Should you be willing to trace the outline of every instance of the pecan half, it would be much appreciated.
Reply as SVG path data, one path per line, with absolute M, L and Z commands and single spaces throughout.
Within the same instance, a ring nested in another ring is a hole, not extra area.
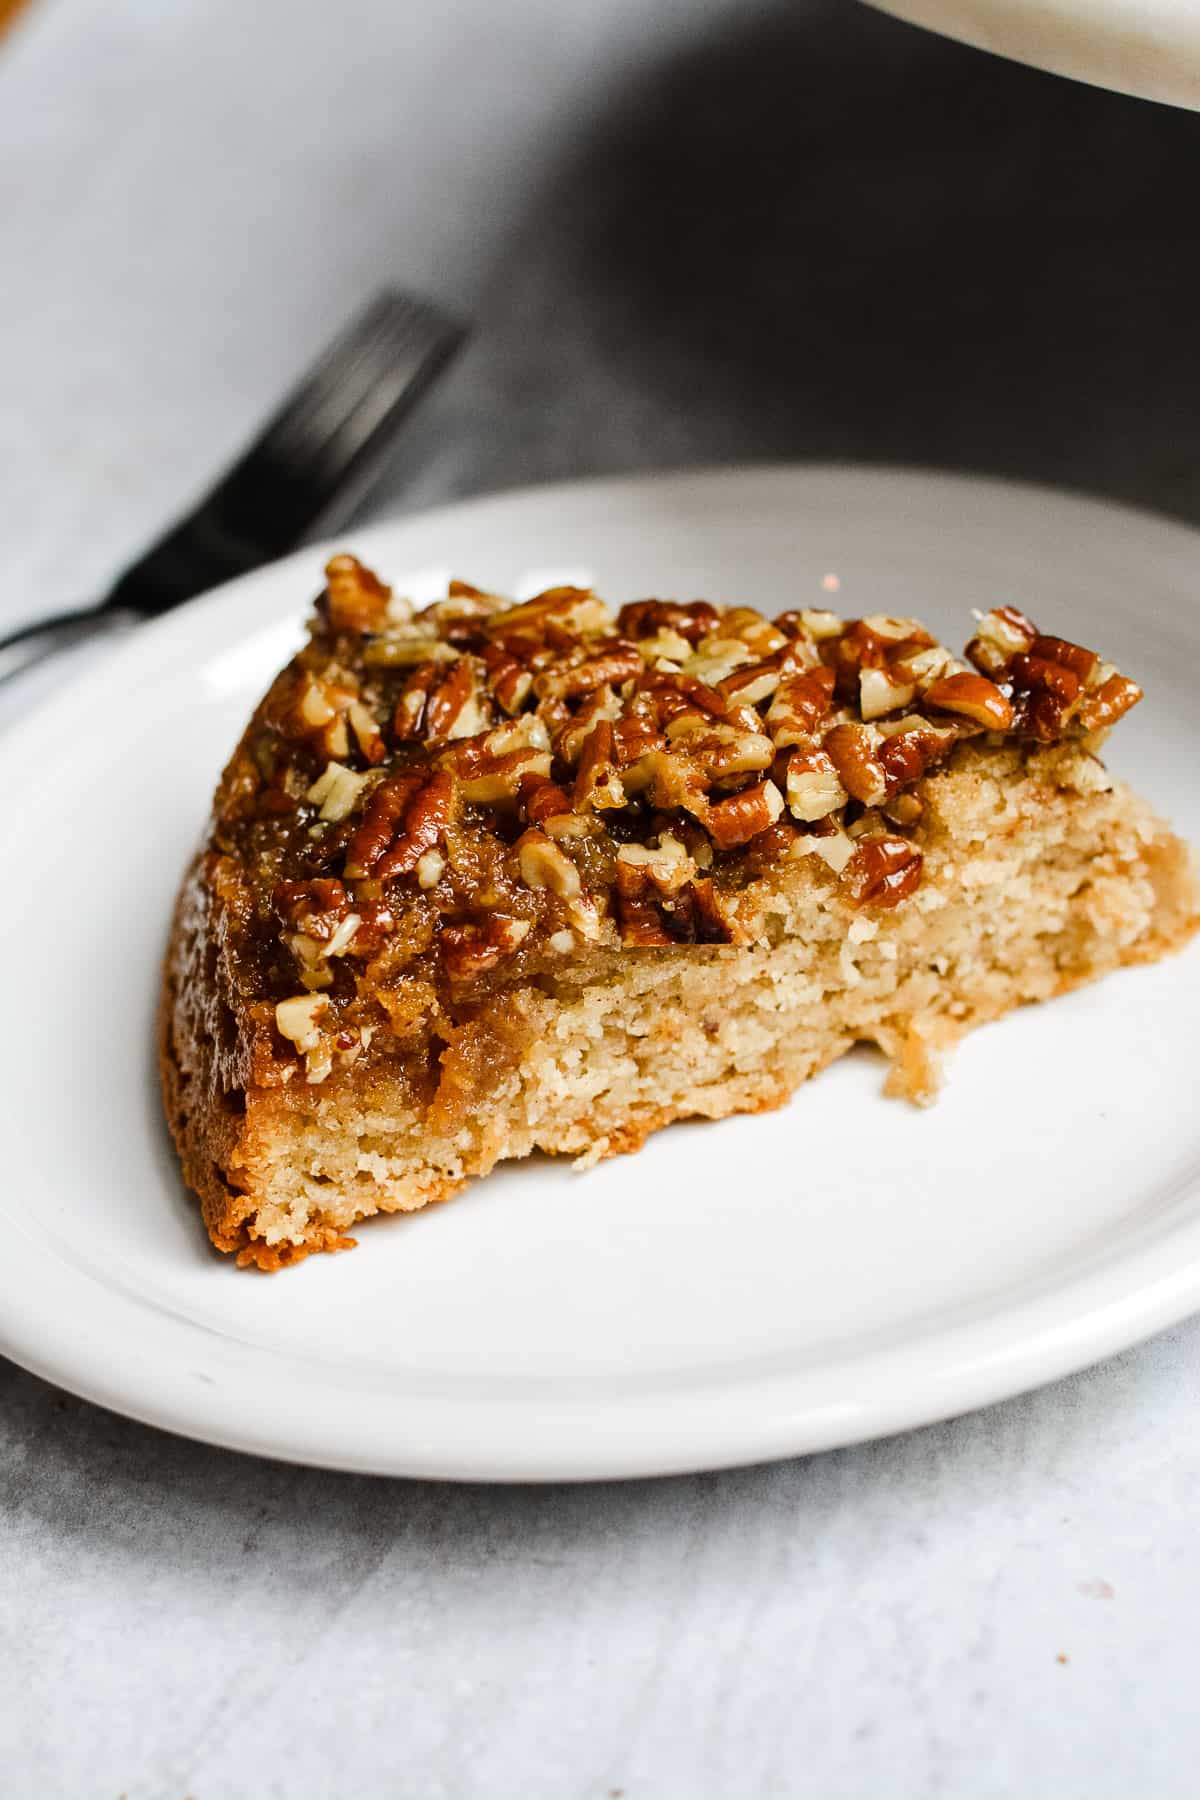
M 450 820 L 453 800 L 453 778 L 448 771 L 440 770 L 430 775 L 424 771 L 411 771 L 386 779 L 374 792 L 362 820 L 347 848 L 344 873 L 353 880 L 368 877 L 378 881 L 413 872 L 422 854 L 439 843 Z

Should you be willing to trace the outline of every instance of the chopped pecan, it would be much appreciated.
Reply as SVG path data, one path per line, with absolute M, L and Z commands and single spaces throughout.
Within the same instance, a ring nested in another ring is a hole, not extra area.
M 775 823 L 783 810 L 783 798 L 773 781 L 767 780 L 711 805 L 704 814 L 703 822 L 714 843 L 719 849 L 726 850 L 743 845 Z
M 857 845 L 846 867 L 845 878 L 854 904 L 891 908 L 913 893 L 920 885 L 923 863 L 922 855 L 907 840 L 897 837 L 880 836 L 863 839 Z
M 613 757 L 616 767 L 622 771 L 651 752 L 664 747 L 666 740 L 649 718 L 637 713 L 628 713 L 613 722 Z
M 306 799 L 320 807 L 319 816 L 323 821 L 337 823 L 348 817 L 359 805 L 372 780 L 370 775 L 356 772 L 332 759 L 326 766 L 322 774 L 306 791 Z
M 819 643 L 840 636 L 845 627 L 843 619 L 835 612 L 825 609 L 803 609 L 799 616 L 804 630 Z
M 661 833 L 657 847 L 634 844 L 622 845 L 618 850 L 616 862 L 616 883 L 618 893 L 627 899 L 639 899 L 649 894 L 672 895 L 690 883 L 697 873 L 696 865 L 680 840 L 669 833 Z
M 851 620 L 838 636 L 827 639 L 821 645 L 822 658 L 834 672 L 836 695 L 848 705 L 857 701 L 860 690 L 860 676 L 863 669 L 884 666 L 892 646 L 890 642 L 878 636 L 861 620 Z
M 432 745 L 472 736 L 485 729 L 491 721 L 481 702 L 474 663 L 464 655 L 452 668 L 426 702 L 423 730 L 424 739 Z
M 914 682 L 899 678 L 895 670 L 889 666 L 863 668 L 859 673 L 860 710 L 863 721 L 870 721 L 907 706 L 913 699 L 916 691 Z
M 362 634 L 381 630 L 388 621 L 390 590 L 353 555 L 343 554 L 332 558 L 326 566 L 326 590 L 318 605 L 334 631 Z
M 882 811 L 890 822 L 904 828 L 911 828 L 920 820 L 924 811 L 924 803 L 918 795 L 904 790 L 892 796 L 885 802 Z
M 724 944 L 732 941 L 732 934 L 711 879 L 696 880 L 675 892 L 657 897 L 617 893 L 618 922 L 623 944 L 633 947 L 652 947 L 685 943 Z
M 425 616 L 435 624 L 440 634 L 449 642 L 459 647 L 473 645 L 480 640 L 480 623 L 502 609 L 504 604 L 499 597 L 487 594 L 469 584 L 454 580 L 449 583 L 447 599 L 429 607 Z
M 333 923 L 343 917 L 351 904 L 346 888 L 340 880 L 332 878 L 320 878 L 306 881 L 285 880 L 276 884 L 271 897 L 272 907 L 281 922 L 296 930 L 312 919 L 329 919 L 328 929 L 315 930 L 313 935 L 332 935 Z
M 747 607 L 735 607 L 726 610 L 712 636 L 723 641 L 735 639 L 741 642 L 756 659 L 764 659 L 783 649 L 788 635 L 757 611 Z
M 794 750 L 788 757 L 785 780 L 785 790 L 788 807 L 795 818 L 808 822 L 814 822 L 845 806 L 848 796 L 830 756 L 823 750 L 808 751 Z
M 305 671 L 301 674 L 284 715 L 284 724 L 290 736 L 305 739 L 329 759 L 344 760 L 350 755 L 350 742 L 346 720 L 346 708 L 356 696 L 354 691 L 330 680 Z
M 709 943 L 726 943 L 732 941 L 733 934 L 725 917 L 713 883 L 711 879 L 697 879 L 683 894 L 691 904 L 692 928 L 695 941 Z
M 549 819 L 568 814 L 572 812 L 572 801 L 570 795 L 547 776 L 521 775 L 518 789 L 519 805 L 530 825 L 538 825 Z
M 682 604 L 657 600 L 648 600 L 629 604 L 621 608 L 617 618 L 618 629 L 628 638 L 637 639 L 652 637 L 663 631 L 672 631 L 693 646 L 717 627 L 720 616 L 716 608 L 704 601 Z
M 642 673 L 644 666 L 642 655 L 636 645 L 618 639 L 595 654 L 541 672 L 534 678 L 533 687 L 539 697 L 569 699 L 592 692 L 603 687 L 616 687 Z
M 530 920 L 494 913 L 483 920 L 443 924 L 438 935 L 443 962 L 448 977 L 453 981 L 465 981 L 490 971 L 506 960 L 517 950 L 532 928 Z
M 1143 698 L 1143 691 L 1136 682 L 1114 672 L 1083 697 L 1078 714 L 1078 721 L 1087 733 L 1108 729 Z
M 738 638 L 721 636 L 705 639 L 684 665 L 684 674 L 689 678 L 715 689 L 737 669 L 755 662 L 755 652 Z
M 892 648 L 891 655 L 899 648 L 929 646 L 934 643 L 933 638 L 920 623 L 910 618 L 881 614 L 865 615 L 857 624 Z
M 382 634 L 369 640 L 361 652 L 362 661 L 367 668 L 389 669 L 410 668 L 429 662 L 448 664 L 455 662 L 458 653 L 453 646 L 435 635 L 426 616 L 422 615 L 411 623 L 385 629 Z
M 1019 734 L 1044 742 L 1054 742 L 1065 735 L 1083 684 L 1074 669 L 1049 658 L 1022 652 L 1014 656 L 1008 665 L 1007 676 L 1013 692 L 1014 726 Z
M 387 750 L 375 716 L 360 699 L 350 699 L 347 708 L 347 717 L 360 751 L 369 764 L 377 764 L 386 757 Z
M 491 806 L 506 810 L 516 806 L 524 783 L 535 777 L 544 780 L 549 778 L 552 764 L 549 735 L 542 720 L 533 714 L 524 714 L 515 719 L 503 722 L 479 737 L 463 741 L 444 757 L 460 776 L 462 799 L 477 805 Z
M 738 668 L 718 683 L 718 690 L 727 701 L 757 706 L 774 694 L 780 684 L 783 673 L 779 657 L 772 658 Z
M 486 621 L 483 629 L 491 640 L 506 643 L 530 633 L 542 640 L 553 627 L 567 638 L 577 638 L 610 629 L 612 619 L 607 607 L 589 590 L 563 586 L 548 590 L 528 601 L 507 608 Z
M 556 728 L 551 726 L 553 745 L 556 755 L 572 768 L 578 764 L 585 743 L 595 725 L 603 719 L 613 723 L 621 716 L 622 702 L 609 686 L 602 686 L 586 697 L 573 715 L 569 715 L 565 722 Z
M 886 797 L 888 784 L 887 773 L 878 756 L 879 734 L 867 725 L 844 723 L 836 726 L 826 735 L 823 747 L 833 763 L 842 784 L 850 796 L 866 805 L 877 805 Z
M 1013 706 L 993 681 L 981 675 L 964 672 L 949 675 L 933 682 L 924 693 L 924 702 L 932 708 L 971 720 L 992 730 L 1005 731 L 1011 726 L 1014 716 Z
M 1002 677 L 1012 657 L 1030 649 L 1038 636 L 1037 628 L 1024 614 L 1014 607 L 1005 606 L 989 611 L 980 618 L 976 635 L 966 647 L 966 656 L 984 674 L 996 679 Z
M 439 679 L 438 666 L 433 662 L 424 662 L 414 667 L 403 684 L 395 706 L 392 725 L 393 735 L 398 742 L 416 741 L 422 737 L 427 702 Z
M 835 678 L 833 670 L 822 664 L 785 680 L 776 692 L 766 716 L 766 728 L 774 744 L 780 748 L 804 743 L 817 731 L 829 712 L 833 695 Z
M 729 709 L 722 695 L 714 688 L 684 672 L 649 670 L 638 681 L 632 703 L 633 708 L 653 720 L 663 730 L 672 720 L 689 711 L 699 712 L 715 719 L 725 719 Z
M 676 941 L 667 930 L 658 906 L 650 900 L 627 898 L 618 894 L 617 901 L 618 923 L 622 944 L 628 947 L 669 947 Z
M 333 1017 L 331 1003 L 327 997 L 315 994 L 303 994 L 278 1002 L 275 1011 L 276 1026 L 282 1036 L 292 1042 L 302 1055 L 315 1051 L 321 1043 L 322 1035 Z
M 516 657 L 508 647 L 497 644 L 488 644 L 483 652 L 488 687 L 502 709 L 511 716 L 519 712 L 532 691 L 533 675 Z
M 590 807 L 594 809 L 617 808 L 624 806 L 627 797 L 615 765 L 613 729 L 611 722 L 602 718 L 593 727 L 582 746 L 573 789 L 575 808 Z
M 1038 634 L 1027 648 L 1030 656 L 1042 658 L 1071 670 L 1085 686 L 1090 685 L 1093 676 L 1099 668 L 1101 659 L 1095 652 L 1058 637 Z
M 943 730 L 922 718 L 905 721 L 905 729 L 886 737 L 877 752 L 878 761 L 885 773 L 888 798 L 918 780 L 958 742 L 958 734 L 952 729 Z
M 775 748 L 770 739 L 760 732 L 749 732 L 724 723 L 712 722 L 699 715 L 684 715 L 667 727 L 667 738 L 672 747 L 685 753 L 699 769 L 705 781 L 709 783 L 769 768 L 774 760 Z
M 563 899 L 570 900 L 578 898 L 582 892 L 582 881 L 577 867 L 549 837 L 534 828 L 524 833 L 515 846 L 522 879 L 526 885 L 535 890 L 547 889 Z
M 374 790 L 364 815 L 350 841 L 346 851 L 345 872 L 351 880 L 368 876 L 393 840 L 397 824 L 403 819 L 406 808 L 425 778 L 420 770 L 413 770 L 388 777 Z

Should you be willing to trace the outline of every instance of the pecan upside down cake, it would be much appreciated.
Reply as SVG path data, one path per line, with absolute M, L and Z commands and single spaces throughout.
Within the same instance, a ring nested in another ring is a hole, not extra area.
M 858 1041 L 875 1042 L 892 1062 L 889 1090 L 921 1102 L 933 1096 L 937 1052 L 976 1024 L 1181 944 L 1200 922 L 1188 848 L 1097 760 L 1098 744 L 1141 692 L 1092 651 L 1046 634 L 1008 605 L 984 616 L 960 663 L 913 619 L 790 610 L 771 620 L 747 608 L 645 600 L 613 614 L 592 592 L 559 587 L 519 606 L 456 582 L 444 601 L 417 615 L 349 555 L 332 560 L 307 645 L 270 688 L 221 780 L 206 841 L 182 888 L 166 968 L 160 1056 L 168 1117 L 214 1245 L 266 1270 L 345 1245 L 356 1220 L 440 1201 L 499 1161 L 539 1149 L 589 1160 L 633 1149 L 670 1120 L 771 1108 Z

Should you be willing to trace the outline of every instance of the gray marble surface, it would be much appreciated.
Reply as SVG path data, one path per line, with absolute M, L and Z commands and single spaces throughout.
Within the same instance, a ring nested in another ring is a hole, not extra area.
M 845 5 L 725 0 L 339 0 L 39 0 L 0 46 L 0 621 L 15 621 L 92 593 L 224 460 L 330 327 L 382 278 L 428 289 L 479 320 L 475 344 L 398 449 L 376 510 L 567 473 L 784 455 L 906 460 L 1020 473 L 1199 515 L 1195 193 L 1200 121 L 1009 68 Z M 477 1489 L 350 1478 L 271 1465 L 175 1440 L 93 1409 L 0 1362 L 0 1791 L 6 1800 L 380 1796 L 496 1800 L 749 1800 L 754 1797 L 1191 1798 L 1200 1748 L 1198 1324 L 1192 1322 L 1090 1373 L 979 1415 L 857 1450 L 711 1477 L 574 1489 Z

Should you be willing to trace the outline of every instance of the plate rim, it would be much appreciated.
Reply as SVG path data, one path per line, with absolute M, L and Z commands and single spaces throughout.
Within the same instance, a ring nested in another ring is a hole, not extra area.
M 305 1465 L 424 1479 L 573 1481 L 667 1475 L 735 1466 L 844 1446 L 934 1422 L 1040 1387 L 1133 1345 L 1200 1309 L 1200 1178 L 1183 1181 L 1170 1211 L 1191 1204 L 1195 1216 L 1168 1223 L 1097 1270 L 1070 1270 L 1044 1294 L 997 1307 L 983 1318 L 915 1333 L 898 1354 L 892 1347 L 817 1366 L 827 1397 L 814 1399 L 811 1370 L 757 1377 L 758 1402 L 743 1419 L 718 1406 L 705 1419 L 702 1403 L 713 1382 L 673 1404 L 665 1430 L 659 1394 L 607 1403 L 620 1421 L 596 1419 L 606 1404 L 567 1399 L 488 1403 L 502 1427 L 464 1451 L 463 1406 L 478 1424 L 479 1402 L 404 1392 L 402 1372 L 391 1371 L 392 1410 L 407 1429 L 371 1443 L 371 1420 L 332 1432 L 327 1415 L 312 1426 L 312 1375 L 282 1351 L 268 1353 L 291 1373 L 265 1419 L 239 1404 L 230 1383 L 173 1359 L 147 1357 L 143 1322 L 164 1309 L 103 1282 L 31 1232 L 17 1232 L 0 1264 L 0 1353 L 43 1379 L 124 1416 L 201 1442 Z M 1129 514 L 1183 546 L 1200 549 L 1200 531 L 1172 517 L 1039 483 L 896 465 L 770 461 L 579 479 L 498 490 L 352 528 L 366 554 L 378 554 L 408 530 L 523 503 L 537 506 L 584 496 L 625 495 L 652 486 L 850 477 L 900 489 L 916 483 L 1006 491 L 1090 510 Z M 6 727 L 1 738 L 11 765 L 31 758 L 40 731 L 174 640 L 205 631 L 254 584 L 281 586 L 286 573 L 334 550 L 337 540 L 308 546 L 140 628 L 129 640 Z M 263 1355 L 262 1349 L 193 1319 L 172 1317 L 167 1336 L 196 1333 Z M 87 1349 L 97 1315 L 108 1315 L 106 1361 L 99 1367 Z M 524 1446 L 505 1439 L 517 1417 L 526 1425 Z M 564 1446 L 549 1426 L 571 1422 Z M 317 1389 L 335 1401 L 337 1382 L 324 1381 Z M 63 1310 L 46 1309 L 47 1295 L 58 1292 Z

